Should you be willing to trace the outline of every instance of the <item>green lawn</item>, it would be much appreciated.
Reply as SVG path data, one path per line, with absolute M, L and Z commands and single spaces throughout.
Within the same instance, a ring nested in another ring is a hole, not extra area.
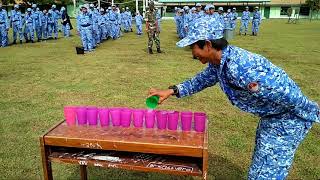
M 0 169 L 1 179 L 43 179 L 41 164 L 38 137 L 50 127 L 63 118 L 63 105 L 125 106 L 137 108 L 145 107 L 144 102 L 149 87 L 166 88 L 170 85 L 178 83 L 193 75 L 205 67 L 197 61 L 192 59 L 190 48 L 181 49 L 176 47 L 177 38 L 173 21 L 167 21 L 162 23 L 161 45 L 165 53 L 161 54 L 147 55 L 146 50 L 147 38 L 145 34 L 141 37 L 137 37 L 134 33 L 125 34 L 120 40 L 104 42 L 94 53 L 83 55 L 76 55 L 74 47 L 81 44 L 78 36 L 73 36 L 69 39 L 62 38 L 45 42 L 12 46 L 0 49 Z M 203 111 L 209 113 L 209 149 L 210 153 L 209 166 L 209 179 L 245 179 L 250 164 L 258 118 L 239 110 L 231 105 L 217 85 L 192 97 L 179 100 L 175 98 L 169 99 L 160 109 Z M 264 20 L 262 24 L 260 35 L 256 37 L 248 36 L 236 37 L 231 44 L 263 55 L 270 59 L 273 63 L 283 68 L 300 86 L 305 94 L 314 100 L 320 103 L 320 36 L 319 32 L 320 22 L 301 21 L 297 24 L 286 24 L 284 20 Z M 316 124 L 298 149 L 293 167 L 290 172 L 289 179 L 320 179 L 320 126 Z M 89 168 L 89 179 L 193 179 L 189 177 L 170 176 L 153 173 L 132 172 L 108 169 Z M 78 166 L 53 164 L 55 179 L 79 179 L 79 174 Z

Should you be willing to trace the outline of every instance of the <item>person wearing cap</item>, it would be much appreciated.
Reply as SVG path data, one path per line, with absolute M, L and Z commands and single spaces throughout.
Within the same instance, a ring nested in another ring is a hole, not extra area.
M 106 23 L 106 29 L 107 33 L 106 35 L 107 39 L 112 38 L 111 33 L 112 35 L 111 31 L 112 33 L 111 28 L 111 22 L 109 18 L 110 14 L 112 10 L 113 9 L 109 6 L 107 10 L 105 15 Z
M 204 16 L 204 11 L 202 11 L 202 7 L 201 3 L 196 3 L 196 18 L 202 18 L 200 17 Z
M 72 27 L 71 23 L 70 18 L 64 6 L 63 8 L 62 6 L 61 11 L 61 15 L 62 25 L 62 29 L 64 37 L 69 37 L 70 35 L 70 31 L 72 28 Z
M 257 7 L 256 6 L 253 13 L 252 22 L 252 34 L 253 36 L 257 36 L 258 30 L 259 32 L 259 28 L 261 21 L 261 15 L 259 11 L 259 8 Z
M 183 18 L 184 26 L 184 30 L 187 35 L 188 32 L 188 26 L 192 24 L 193 18 L 192 20 L 192 15 L 191 15 L 192 13 L 189 7 L 187 6 L 184 7 L 184 13 L 185 11 L 184 16 L 184 20 Z
M 51 10 L 51 14 L 53 22 L 52 24 L 48 24 L 49 33 L 48 35 L 49 39 L 52 39 L 52 32 L 54 35 L 54 39 L 57 39 L 58 37 L 58 25 L 59 27 L 58 21 L 60 18 L 60 12 L 56 9 L 56 5 L 52 5 Z
M 52 39 L 52 34 L 54 30 L 54 25 L 55 21 L 53 16 L 53 12 L 52 9 L 49 9 L 48 12 L 47 26 L 48 32 L 47 30 L 48 34 L 47 32 L 47 38 Z
M 127 25 L 131 32 L 133 32 L 132 27 L 132 14 L 129 8 L 130 7 L 126 7 L 126 13 L 125 11 L 127 18 L 126 17 L 127 21 Z
M 215 12 L 215 6 L 214 5 L 210 5 L 209 8 L 209 16 L 212 18 L 216 18 L 214 19 L 218 18 L 218 14 L 216 13 Z
M 92 4 L 89 4 L 89 7 L 88 12 L 92 17 L 93 22 L 92 23 L 92 43 L 94 48 L 100 43 L 99 40 L 98 35 L 99 37 L 98 19 L 99 14 L 95 8 L 94 4 L 90 3 Z
M 44 9 L 42 13 L 41 20 L 42 28 L 41 26 L 41 30 L 42 36 L 41 34 L 42 40 L 46 40 L 48 36 L 48 13 L 46 9 Z
M 41 30 L 42 25 L 41 20 L 41 12 L 37 9 L 37 5 L 36 4 L 32 4 L 32 14 L 33 18 L 35 21 L 35 32 L 39 43 L 41 40 L 41 33 L 42 35 Z
M 233 7 L 232 12 L 231 27 L 234 31 L 235 30 L 237 22 L 235 21 L 237 21 L 238 13 L 237 14 L 236 9 L 237 8 Z
M 239 35 L 242 35 L 244 33 L 245 36 L 247 34 L 248 26 L 250 19 L 250 13 L 248 5 L 245 9 L 245 11 L 243 11 L 241 19 L 241 24 L 239 32 Z
M 285 179 L 293 162 L 294 155 L 299 145 L 303 140 L 315 122 L 320 123 L 320 112 L 319 105 L 306 97 L 298 86 L 288 75 L 284 70 L 271 63 L 268 59 L 262 56 L 229 44 L 222 36 L 215 33 L 216 28 L 220 26 L 213 20 L 201 19 L 196 22 L 188 36 L 177 43 L 179 47 L 191 46 L 193 55 L 197 57 L 201 63 L 208 65 L 204 70 L 192 78 L 176 85 L 170 87 L 166 90 L 160 90 L 152 88 L 149 91 L 149 96 L 160 96 L 159 104 L 163 103 L 166 99 L 173 95 L 179 98 L 190 96 L 207 88 L 219 84 L 222 90 L 233 105 L 244 111 L 260 117 L 256 133 L 255 147 L 252 158 L 252 162 L 248 174 L 248 179 L 252 180 L 261 179 Z
M 204 17 L 209 17 L 210 12 L 209 9 L 209 5 L 207 4 L 204 9 Z
M 227 9 L 227 13 L 224 15 L 225 29 L 232 29 L 232 25 L 233 15 L 231 11 L 231 9 Z
M 176 21 L 178 28 L 178 36 L 180 39 L 184 38 L 184 36 L 185 32 L 183 27 L 184 23 L 183 14 L 184 10 L 179 8 L 178 10 L 178 14 L 176 20 Z
M 114 4 L 112 7 L 112 10 L 110 11 L 109 18 L 111 25 L 111 36 L 114 40 L 118 38 L 118 30 L 117 32 L 118 26 L 118 13 L 116 12 L 116 8 Z
M 17 38 L 18 33 L 19 35 L 20 44 L 22 44 L 23 37 L 22 26 L 23 26 L 22 17 L 21 13 L 19 9 L 19 5 L 15 3 L 14 8 L 11 12 L 10 19 L 10 26 L 12 27 L 13 31 L 13 44 L 16 44 Z
M 159 8 L 155 8 L 156 12 L 156 19 L 158 24 L 159 32 L 161 32 L 161 15 L 159 10 L 157 9 Z
M 181 8 L 175 7 L 175 12 L 174 19 L 176 26 L 176 33 L 179 34 L 179 26 L 178 22 L 179 14 L 179 9 Z
M 2 47 L 6 47 L 8 44 L 8 36 L 9 26 L 10 26 L 8 21 L 7 12 L 2 6 L 1 2 L 0 4 L 0 46 Z
M 142 35 L 142 28 L 143 18 L 140 14 L 138 10 L 135 17 L 136 28 L 137 32 L 137 35 L 140 35 L 138 36 Z
M 152 48 L 153 44 L 153 41 L 155 41 L 158 54 L 162 52 L 160 48 L 160 39 L 159 35 L 160 33 L 158 25 L 156 18 L 156 14 L 155 10 L 154 3 L 155 2 L 151 1 L 149 3 L 149 9 L 146 13 L 146 29 L 148 36 L 148 52 L 149 54 L 153 54 Z
M 33 15 L 32 14 L 32 10 L 31 8 L 27 8 L 27 12 L 24 19 L 25 20 L 25 24 L 26 40 L 27 44 L 30 40 L 33 44 L 34 42 L 34 32 L 36 29 L 36 23 Z
M 105 41 L 107 37 L 107 33 L 106 24 L 107 24 L 105 16 L 105 12 L 104 8 L 100 8 L 100 16 L 98 18 L 98 26 L 100 33 L 100 42 L 104 41 L 104 39 Z
M 80 13 L 77 17 L 77 30 L 79 35 L 80 35 L 83 46 L 85 52 L 90 52 L 94 50 L 93 44 L 92 41 L 93 39 L 92 34 L 92 25 L 93 21 L 92 16 L 88 11 L 87 7 L 83 5 L 81 8 L 81 12 Z
M 225 18 L 224 11 L 223 7 L 219 7 L 218 9 L 218 13 L 216 21 L 217 20 L 219 23 L 223 24 L 223 29 L 225 29 Z M 223 35 L 223 32 L 222 33 Z

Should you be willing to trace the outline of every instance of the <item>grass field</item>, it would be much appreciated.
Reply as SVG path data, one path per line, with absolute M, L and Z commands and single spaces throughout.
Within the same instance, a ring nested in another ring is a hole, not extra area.
M 178 83 L 200 71 L 205 66 L 192 59 L 190 49 L 178 49 L 175 45 L 177 38 L 173 21 L 166 21 L 162 23 L 161 44 L 165 53 L 150 55 L 146 54 L 146 48 L 147 38 L 145 34 L 139 38 L 133 33 L 126 34 L 117 41 L 108 41 L 99 46 L 95 52 L 84 55 L 76 55 L 75 46 L 80 46 L 80 39 L 75 35 L 68 39 L 60 38 L 56 41 L 52 41 L 30 44 L 16 45 L 0 49 L 0 169 L 1 179 L 42 179 L 42 173 L 38 137 L 53 125 L 63 118 L 63 105 L 125 106 L 139 108 L 145 107 L 145 98 L 149 87 L 166 88 L 170 85 Z M 245 179 L 251 159 L 258 117 L 242 112 L 231 105 L 218 86 L 216 86 L 191 97 L 179 100 L 171 97 L 160 109 L 204 111 L 209 114 L 209 150 L 210 154 L 209 165 L 209 179 Z M 263 55 L 270 59 L 273 63 L 283 68 L 300 86 L 305 94 L 315 101 L 320 102 L 320 35 L 319 30 L 320 22 L 301 21 L 296 25 L 286 24 L 284 20 L 264 20 L 259 37 L 245 36 L 236 36 L 231 44 Z M 289 179 L 320 179 L 320 126 L 316 124 L 298 149 L 293 166 L 290 172 Z M 89 179 L 193 179 L 189 177 L 170 176 L 152 173 L 131 172 L 112 169 L 108 170 L 95 168 L 89 168 Z M 78 166 L 53 164 L 54 179 L 79 179 L 79 174 Z

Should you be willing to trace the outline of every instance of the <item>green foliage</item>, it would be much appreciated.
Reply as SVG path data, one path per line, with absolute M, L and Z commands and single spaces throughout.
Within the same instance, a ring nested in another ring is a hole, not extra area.
M 319 11 L 320 9 L 320 0 L 307 0 L 306 2 L 312 11 Z

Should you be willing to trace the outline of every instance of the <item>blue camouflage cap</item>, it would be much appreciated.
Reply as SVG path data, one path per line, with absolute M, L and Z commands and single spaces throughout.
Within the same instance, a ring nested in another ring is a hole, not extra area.
M 30 12 L 33 10 L 31 8 L 27 8 L 27 11 Z
M 196 3 L 196 7 L 201 7 L 202 6 L 201 3 Z
M 181 40 L 175 44 L 179 47 L 184 47 L 192 44 L 200 40 L 212 40 L 219 39 L 223 37 L 221 32 L 219 31 L 223 30 L 223 25 L 220 21 L 216 21 L 214 18 L 207 17 L 203 17 L 198 19 L 197 20 L 193 25 L 189 27 L 189 31 L 186 37 Z
M 19 9 L 19 5 L 17 3 L 16 5 L 15 3 L 14 8 Z
M 36 4 L 32 4 L 32 8 L 36 8 L 38 6 Z

